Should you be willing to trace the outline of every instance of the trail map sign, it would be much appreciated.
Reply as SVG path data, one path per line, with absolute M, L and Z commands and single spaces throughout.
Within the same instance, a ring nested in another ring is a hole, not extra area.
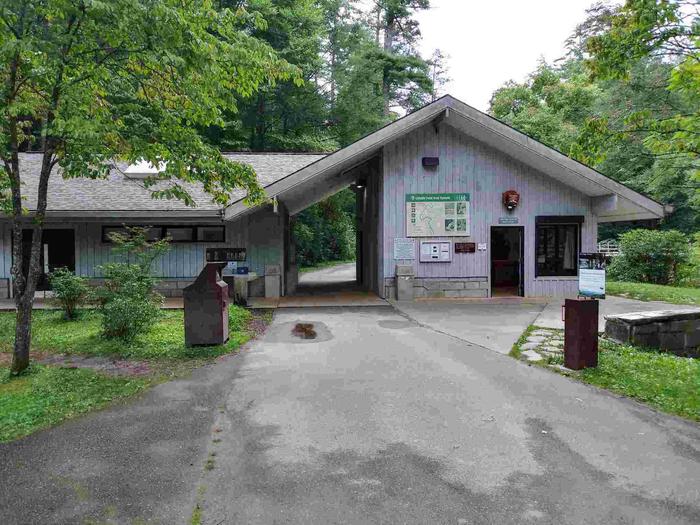
M 466 193 L 422 193 L 420 194 L 406 194 L 406 218 L 407 222 L 406 233 L 407 237 L 470 236 L 470 195 Z

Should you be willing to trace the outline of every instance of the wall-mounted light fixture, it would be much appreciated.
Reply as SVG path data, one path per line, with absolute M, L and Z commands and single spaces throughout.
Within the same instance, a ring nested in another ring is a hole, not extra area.
M 422 164 L 424 168 L 429 168 L 433 169 L 438 167 L 439 163 L 439 157 L 423 157 L 422 160 Z
M 507 210 L 510 211 L 514 210 L 519 204 L 520 196 L 518 192 L 514 190 L 508 190 L 502 194 L 502 201 Z

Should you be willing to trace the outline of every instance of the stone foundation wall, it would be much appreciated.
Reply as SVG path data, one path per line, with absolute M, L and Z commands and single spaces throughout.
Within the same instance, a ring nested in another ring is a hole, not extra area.
M 0 278 L 0 298 L 9 298 L 10 296 L 10 280 L 6 278 L 2 278 L 1 280 Z
M 489 291 L 488 281 L 487 277 L 446 278 L 419 278 L 413 278 L 413 295 L 415 299 L 424 298 L 483 298 L 488 297 Z M 385 278 L 384 283 L 385 298 L 389 299 L 396 299 L 396 278 Z
M 606 317 L 605 333 L 608 338 L 620 343 L 638 346 L 656 348 L 673 353 L 680 356 L 700 357 L 700 309 L 687 309 L 675 311 L 658 311 L 631 313 Z

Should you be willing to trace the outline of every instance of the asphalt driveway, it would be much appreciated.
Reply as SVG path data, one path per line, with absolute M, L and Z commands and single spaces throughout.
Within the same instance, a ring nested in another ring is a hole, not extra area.
M 524 363 L 417 322 L 389 307 L 279 310 L 267 334 L 240 355 L 196 372 L 191 378 L 160 385 L 135 402 L 102 411 L 0 448 L 0 514 L 3 523 L 188 523 L 196 506 L 203 524 L 329 524 L 678 523 L 700 523 L 700 425 L 665 416 L 643 406 Z M 313 323 L 317 339 L 296 339 L 290 331 L 297 322 Z M 530 313 L 523 313 L 522 322 L 528 324 Z
M 210 445 L 216 466 L 204 474 L 203 523 L 244 523 L 248 524 L 413 523 L 698 523 L 700 519 L 700 426 L 662 415 L 640 405 L 421 326 L 389 308 L 279 311 L 271 331 L 241 358 L 225 407 L 215 426 L 222 441 Z M 296 322 L 313 323 L 319 337 L 313 341 L 296 339 L 289 333 Z

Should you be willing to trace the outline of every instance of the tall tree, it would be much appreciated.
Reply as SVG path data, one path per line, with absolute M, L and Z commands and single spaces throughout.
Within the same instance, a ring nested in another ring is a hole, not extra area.
M 417 53 L 415 45 L 420 36 L 419 24 L 414 16 L 418 11 L 428 9 L 430 5 L 428 0 L 375 0 L 373 13 L 376 18 L 375 32 L 377 45 L 381 44 L 382 53 L 376 53 L 373 58 L 381 65 L 381 81 L 384 116 L 391 117 L 392 105 L 397 104 L 407 110 L 414 109 L 426 102 L 432 88 L 426 62 Z
M 609 28 L 587 39 L 586 50 L 591 56 L 586 63 L 594 78 L 619 80 L 629 84 L 640 61 L 660 63 L 668 66 L 669 72 L 665 79 L 666 104 L 653 104 L 630 112 L 625 119 L 623 133 L 644 135 L 644 144 L 660 164 L 660 169 L 668 174 L 684 172 L 690 176 L 683 184 L 695 192 L 694 199 L 700 202 L 700 7 L 696 0 L 629 0 L 609 17 Z
M 177 198 L 193 204 L 182 182 L 200 181 L 216 202 L 226 204 L 234 187 L 246 188 L 249 201 L 258 201 L 264 196 L 251 168 L 226 161 L 217 149 L 204 143 L 194 127 L 221 123 L 223 110 L 236 111 L 236 96 L 250 96 L 259 88 L 296 74 L 296 70 L 275 55 L 270 46 L 250 35 L 247 26 L 265 27 L 265 21 L 241 9 L 216 9 L 212 1 L 184 2 L 169 0 L 113 0 L 106 2 L 83 0 L 0 0 L 0 159 L 2 166 L 3 209 L 12 217 L 12 278 L 17 313 L 12 373 L 21 373 L 28 365 L 31 340 L 31 319 L 35 288 L 40 274 L 41 231 L 45 222 L 50 178 L 55 176 L 99 178 L 106 175 L 114 158 L 132 161 L 142 158 L 166 168 L 161 174 L 145 181 L 155 198 Z M 23 209 L 22 174 L 18 153 L 37 136 L 42 158 L 35 211 L 29 214 Z M 28 272 L 23 273 L 23 229 L 32 230 Z

